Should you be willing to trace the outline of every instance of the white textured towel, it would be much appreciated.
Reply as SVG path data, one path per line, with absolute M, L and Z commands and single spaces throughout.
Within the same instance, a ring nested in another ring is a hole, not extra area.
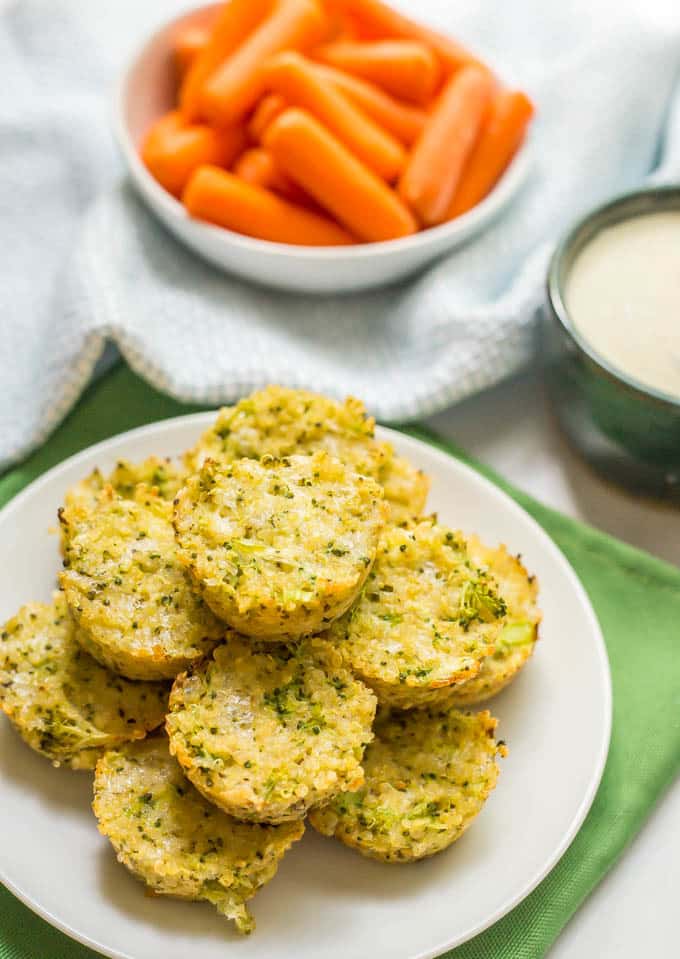
M 58 424 L 86 385 L 108 338 L 114 341 L 131 366 L 158 388 L 183 399 L 216 404 L 271 381 L 308 386 L 337 395 L 356 394 L 383 420 L 406 420 L 429 414 L 516 371 L 530 357 L 532 320 L 541 299 L 546 262 L 556 235 L 586 207 L 642 182 L 662 162 L 657 178 L 680 179 L 680 96 L 672 97 L 680 58 L 680 20 L 676 0 L 632 3 L 465 0 L 402 0 L 398 5 L 482 49 L 501 72 L 532 93 L 539 109 L 533 132 L 536 160 L 530 181 L 506 215 L 476 240 L 404 286 L 347 297 L 301 297 L 257 289 L 213 270 L 177 244 L 149 215 L 127 186 L 109 131 L 112 87 L 129 53 L 155 25 L 187 5 L 168 0 L 14 0 L 0 16 L 0 297 L 0 468 L 32 450 Z

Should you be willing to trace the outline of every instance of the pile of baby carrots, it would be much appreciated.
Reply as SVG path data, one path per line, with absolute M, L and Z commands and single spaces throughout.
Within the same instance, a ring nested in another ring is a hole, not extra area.
M 184 203 L 189 215 L 259 239 L 301 245 L 335 245 L 392 240 L 448 221 L 470 210 L 490 192 L 521 144 L 534 109 L 525 93 L 504 88 L 492 71 L 458 43 L 403 16 L 379 0 L 229 0 L 224 4 L 198 12 L 195 20 L 184 21 L 173 40 L 179 87 L 176 109 L 159 119 L 147 134 L 140 149 L 143 161 L 158 183 Z

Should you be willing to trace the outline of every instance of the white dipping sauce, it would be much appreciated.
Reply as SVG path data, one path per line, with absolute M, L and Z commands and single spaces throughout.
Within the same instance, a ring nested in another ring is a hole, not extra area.
M 664 392 L 680 399 L 680 210 L 636 216 L 601 231 L 579 252 L 566 281 L 565 302 L 574 326 L 584 339 L 614 367 L 645 385 Z

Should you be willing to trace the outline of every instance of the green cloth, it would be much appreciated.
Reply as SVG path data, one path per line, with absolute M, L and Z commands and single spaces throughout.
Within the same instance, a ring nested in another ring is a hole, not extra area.
M 651 808 L 680 768 L 680 571 L 547 508 L 509 486 L 486 469 L 474 464 L 522 505 L 538 521 L 562 549 L 586 587 L 604 630 L 612 670 L 614 697 L 613 735 L 604 777 L 589 816 L 568 851 L 541 885 L 506 917 L 478 937 L 448 954 L 446 959 L 532 959 L 544 955 L 568 920 L 637 833 Z M 187 412 L 187 408 L 156 392 L 121 365 L 92 388 L 44 448 L 0 480 L 0 505 L 49 467 L 82 448 L 111 435 L 145 423 Z M 92 959 L 93 953 L 69 940 L 33 914 L 3 889 L 0 893 L 0 959 Z M 465 460 L 463 454 L 420 430 L 410 431 Z

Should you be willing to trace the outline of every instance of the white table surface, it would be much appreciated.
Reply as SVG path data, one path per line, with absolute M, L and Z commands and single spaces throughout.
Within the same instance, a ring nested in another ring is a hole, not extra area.
M 680 566 L 680 511 L 640 501 L 600 480 L 567 445 L 556 424 L 538 376 L 533 373 L 500 386 L 429 420 L 431 426 L 538 500 Z M 677 894 L 680 887 L 680 780 L 669 790 L 625 854 L 573 918 L 549 954 L 551 959 L 638 959 L 643 956 L 664 958 L 678 955 Z

